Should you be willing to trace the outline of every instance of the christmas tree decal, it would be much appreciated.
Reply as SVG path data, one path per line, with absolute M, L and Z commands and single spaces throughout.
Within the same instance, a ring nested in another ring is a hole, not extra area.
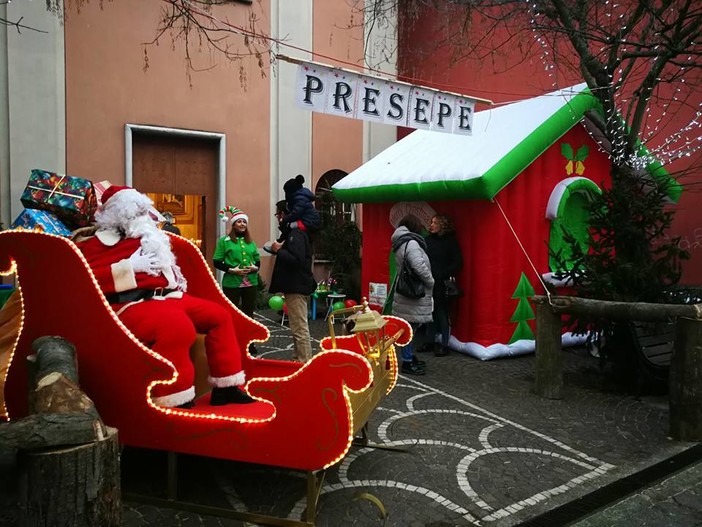
M 509 322 L 517 322 L 517 327 L 508 343 L 511 344 L 519 340 L 527 339 L 532 340 L 535 338 L 532 330 L 527 321 L 535 318 L 533 310 L 529 302 L 529 298 L 533 296 L 535 292 L 526 275 L 522 272 L 516 288 L 511 298 L 520 300 Z

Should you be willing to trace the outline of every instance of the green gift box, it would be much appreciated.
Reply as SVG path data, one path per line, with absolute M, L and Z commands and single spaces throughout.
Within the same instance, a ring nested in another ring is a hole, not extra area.
M 28 183 L 20 199 L 24 206 L 28 209 L 37 209 L 52 212 L 71 229 L 86 226 L 90 223 L 97 207 L 97 201 L 92 181 L 86 179 L 59 174 L 38 169 L 34 169 L 31 173 Z

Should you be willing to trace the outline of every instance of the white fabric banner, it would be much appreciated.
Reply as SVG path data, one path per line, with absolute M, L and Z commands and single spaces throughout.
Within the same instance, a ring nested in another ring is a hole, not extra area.
M 474 108 L 474 101 L 460 96 L 455 96 L 453 126 L 452 133 L 457 134 L 472 135 Z
M 302 62 L 298 65 L 296 85 L 296 102 L 299 107 L 312 111 L 394 125 L 456 134 L 471 135 L 475 102 L 472 98 L 405 83 L 388 80 L 308 62 Z
M 453 117 L 455 111 L 457 98 L 455 95 L 438 92 L 435 95 L 432 108 L 431 130 L 452 133 L 456 133 L 453 129 L 455 119 Z
M 327 75 L 327 82 L 331 88 L 327 93 L 324 113 L 331 114 L 343 117 L 353 118 L 357 117 L 358 106 L 356 100 L 358 96 L 358 89 L 359 77 L 356 73 L 338 70 L 330 70 Z
M 329 69 L 325 67 L 321 67 L 314 64 L 305 63 L 298 65 L 296 88 L 297 100 L 299 105 L 311 111 L 323 113 L 325 112 L 327 94 L 331 83 L 328 80 Z
M 406 110 L 410 96 L 411 85 L 389 81 L 383 85 L 384 90 L 382 96 L 385 103 L 385 111 L 382 123 L 399 126 L 407 126 L 407 114 Z
M 385 114 L 386 100 L 383 96 L 387 90 L 385 87 L 386 81 L 373 77 L 364 76 L 360 78 L 358 86 L 361 91 L 359 95 L 357 118 L 369 121 L 383 123 Z
M 431 129 L 432 123 L 432 107 L 436 91 L 434 90 L 417 86 L 412 86 L 408 110 L 408 127 L 427 130 Z

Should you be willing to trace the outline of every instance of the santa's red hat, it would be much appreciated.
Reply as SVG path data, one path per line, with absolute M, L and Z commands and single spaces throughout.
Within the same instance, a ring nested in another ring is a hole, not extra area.
M 106 204 L 109 199 L 117 193 L 123 190 L 135 190 L 131 187 L 125 186 L 111 185 L 104 191 L 101 197 L 101 202 L 103 205 Z

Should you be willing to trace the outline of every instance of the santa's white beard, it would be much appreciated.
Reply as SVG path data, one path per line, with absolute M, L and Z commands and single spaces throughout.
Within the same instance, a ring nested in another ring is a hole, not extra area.
M 167 234 L 158 228 L 152 219 L 148 216 L 143 216 L 132 220 L 122 226 L 122 230 L 127 238 L 136 238 L 140 239 L 142 249 L 145 254 L 156 253 L 160 267 L 169 267 L 175 265 L 175 256 L 171 250 L 170 241 Z
M 146 254 L 156 254 L 160 268 L 171 268 L 175 274 L 177 289 L 184 291 L 187 289 L 187 283 L 179 267 L 176 263 L 176 259 L 171 247 L 169 236 L 163 231 L 158 228 L 150 216 L 146 215 L 132 220 L 126 225 L 123 228 L 126 237 L 140 239 L 142 252 Z
M 173 270 L 176 280 L 176 288 L 184 292 L 187 288 L 187 282 L 176 262 L 175 256 L 171 249 L 169 236 L 163 231 L 159 229 L 153 219 L 147 214 L 120 220 L 118 214 L 112 214 L 117 211 L 106 210 L 99 218 L 96 214 L 96 222 L 100 228 L 120 231 L 125 237 L 139 239 L 144 254 L 155 254 L 160 268 Z M 160 272 L 149 273 L 157 276 Z

